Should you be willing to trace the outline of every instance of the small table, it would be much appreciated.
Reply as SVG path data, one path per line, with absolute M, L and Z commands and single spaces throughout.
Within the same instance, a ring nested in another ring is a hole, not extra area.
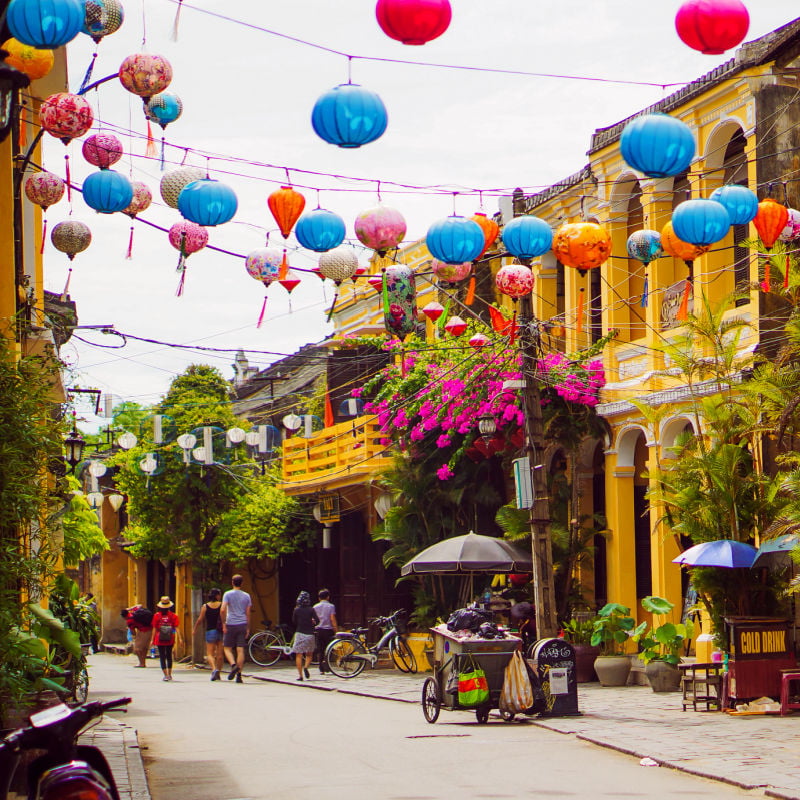
M 687 706 L 691 705 L 694 711 L 702 711 L 721 710 L 723 706 L 723 664 L 719 662 L 705 663 L 680 664 L 682 696 L 682 711 L 686 710 Z M 698 708 L 698 704 L 705 705 L 705 708 Z

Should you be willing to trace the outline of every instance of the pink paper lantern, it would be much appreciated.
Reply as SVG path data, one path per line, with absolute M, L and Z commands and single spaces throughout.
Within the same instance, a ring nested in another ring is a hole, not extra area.
M 65 183 L 61 178 L 47 171 L 42 171 L 30 175 L 25 182 L 25 193 L 29 200 L 45 210 L 61 200 L 65 191 Z
M 472 262 L 466 262 L 458 264 L 448 264 L 437 259 L 433 259 L 431 266 L 433 273 L 439 280 L 452 283 L 456 283 L 464 280 L 471 275 L 472 268 Z
M 142 182 L 138 181 L 132 181 L 131 183 L 133 190 L 133 198 L 131 202 L 122 212 L 134 219 L 139 212 L 140 213 L 148 208 L 152 201 L 152 194 L 148 186 Z
M 749 14 L 741 0 L 688 0 L 679 8 L 675 20 L 676 30 L 682 41 L 690 47 L 705 54 L 719 55 L 741 43 L 746 35 L 749 27 Z
M 93 124 L 94 119 L 92 110 L 88 102 L 81 96 L 68 93 L 58 93 L 50 96 L 42 103 L 39 113 L 40 122 L 43 129 L 56 138 L 67 144 L 73 139 L 78 138 L 86 134 Z
M 495 277 L 495 282 L 498 289 L 501 293 L 515 299 L 528 295 L 532 292 L 534 285 L 534 277 L 530 268 L 520 264 L 510 264 L 500 268 Z
M 800 211 L 792 208 L 788 208 L 788 221 L 779 237 L 780 240 L 785 242 L 792 241 L 800 237 Z
M 111 133 L 97 133 L 87 138 L 82 144 L 82 153 L 87 162 L 101 169 L 106 169 L 115 164 L 123 157 L 123 146 L 119 139 Z
M 380 256 L 384 256 L 388 250 L 396 248 L 403 240 L 407 230 L 406 220 L 398 210 L 380 205 L 360 213 L 355 220 L 354 227 L 356 235 L 364 245 L 376 251 Z
M 168 235 L 171 245 L 180 252 L 185 257 L 202 250 L 206 245 L 208 241 L 208 233 L 206 229 L 201 226 L 187 220 L 181 220 L 170 227 Z
M 144 53 L 138 53 L 126 57 L 120 67 L 118 75 L 121 82 L 125 89 L 132 93 L 147 99 L 165 90 L 171 82 L 173 73 L 171 65 L 167 59 L 159 55 Z
M 407 45 L 422 45 L 442 35 L 448 29 L 452 15 L 452 10 L 449 0 L 378 0 L 376 7 L 376 19 L 386 35 Z

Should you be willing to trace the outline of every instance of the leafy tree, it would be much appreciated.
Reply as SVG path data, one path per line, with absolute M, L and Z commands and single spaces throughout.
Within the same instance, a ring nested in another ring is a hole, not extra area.
M 81 561 L 108 549 L 109 545 L 100 527 L 97 515 L 91 507 L 83 493 L 78 491 L 78 481 L 70 477 L 68 483 L 73 493 L 66 503 L 61 516 L 61 526 L 63 533 L 63 560 L 66 567 L 76 567 Z

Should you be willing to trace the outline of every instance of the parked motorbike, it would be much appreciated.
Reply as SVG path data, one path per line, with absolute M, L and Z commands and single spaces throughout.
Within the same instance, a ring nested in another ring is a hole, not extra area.
M 120 800 L 113 774 L 102 752 L 97 747 L 77 744 L 78 736 L 91 721 L 100 717 L 108 710 L 123 707 L 132 701 L 127 697 L 106 702 L 94 701 L 73 708 L 61 704 L 30 716 L 29 725 L 12 732 L 0 742 L 0 800 L 7 800 L 15 773 L 24 751 L 43 751 L 27 767 L 27 800 Z

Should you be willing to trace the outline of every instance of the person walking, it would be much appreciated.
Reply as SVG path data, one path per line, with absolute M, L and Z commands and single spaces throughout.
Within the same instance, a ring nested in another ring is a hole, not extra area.
M 292 617 L 292 623 L 295 628 L 295 633 L 292 644 L 292 652 L 295 656 L 298 673 L 297 681 L 302 681 L 304 674 L 306 679 L 310 678 L 309 668 L 315 648 L 315 628 L 320 621 L 311 605 L 310 594 L 306 591 L 301 591 L 298 595 Z
M 146 667 L 146 659 L 152 638 L 152 623 L 153 613 L 139 603 L 128 608 L 122 609 L 120 613 L 125 620 L 131 636 L 133 652 L 139 662 L 133 666 L 141 669 Z
M 164 681 L 172 681 L 173 649 L 179 624 L 179 619 L 172 609 L 174 604 L 168 596 L 162 596 L 157 606 L 157 610 L 153 617 L 153 632 L 152 645 L 157 647 Z
M 250 632 L 250 619 L 252 602 L 249 594 L 241 589 L 243 582 L 243 577 L 237 574 L 232 577 L 232 588 L 224 593 L 220 613 L 223 626 L 223 644 L 225 656 L 231 667 L 227 679 L 232 681 L 235 677 L 237 683 L 243 682 L 241 673 L 244 663 L 246 645 Z
M 319 602 L 312 607 L 319 620 L 315 633 L 316 650 L 320 673 L 330 672 L 325 655 L 327 647 L 332 640 L 338 628 L 335 605 L 330 602 L 330 591 L 322 588 L 318 593 Z
M 203 605 L 193 628 L 193 637 L 202 622 L 205 623 L 206 660 L 212 670 L 211 681 L 219 681 L 223 662 L 223 637 L 221 615 L 221 589 L 214 588 L 209 591 L 207 602 Z

